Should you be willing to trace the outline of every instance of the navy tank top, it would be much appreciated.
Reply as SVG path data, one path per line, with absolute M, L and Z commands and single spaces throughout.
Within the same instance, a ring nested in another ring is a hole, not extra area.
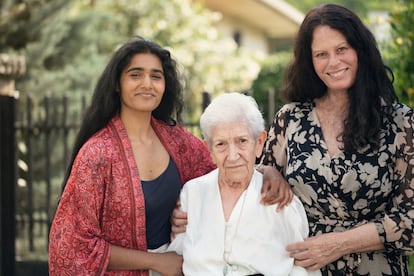
M 145 200 L 146 220 L 146 231 L 147 249 L 155 249 L 170 241 L 171 226 L 170 219 L 172 211 L 176 207 L 176 202 L 179 196 L 182 184 L 179 175 L 178 170 L 174 162 L 171 157 L 167 168 L 160 176 L 153 180 L 149 181 L 141 181 Z

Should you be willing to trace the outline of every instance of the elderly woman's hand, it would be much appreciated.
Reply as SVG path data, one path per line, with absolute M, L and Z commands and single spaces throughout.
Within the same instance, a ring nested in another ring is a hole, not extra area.
M 333 262 L 349 252 L 345 252 L 345 248 L 344 243 L 341 237 L 341 233 L 328 233 L 308 238 L 303 242 L 292 244 L 287 246 L 286 249 L 289 253 L 289 256 L 295 259 L 295 265 L 301 266 L 309 270 L 316 270 L 321 268 Z
M 384 250 L 384 245 L 377 231 L 375 223 L 371 222 L 342 232 L 335 232 L 322 234 L 308 238 L 304 241 L 286 246 L 289 256 L 295 259 L 295 264 L 306 268 L 310 270 L 315 270 L 321 268 L 343 256 L 353 253 L 367 252 L 380 250 Z
M 271 166 L 260 165 L 256 169 L 262 173 L 263 173 L 263 184 L 261 194 L 262 192 L 262 204 L 268 205 L 278 203 L 277 211 L 281 211 L 283 207 L 287 205 L 292 201 L 293 197 L 293 193 L 290 186 L 277 169 Z

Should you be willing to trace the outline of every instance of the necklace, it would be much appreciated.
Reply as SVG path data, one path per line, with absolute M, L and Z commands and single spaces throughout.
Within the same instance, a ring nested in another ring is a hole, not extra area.
M 237 235 L 239 225 L 244 207 L 247 195 L 247 188 L 244 192 L 244 193 L 240 210 L 235 227 L 234 234 L 231 239 L 228 237 L 229 233 L 228 235 L 229 227 L 231 230 L 232 226 L 230 222 L 229 224 L 229 221 L 225 222 L 224 243 L 224 247 L 223 258 L 225 263 L 226 263 L 224 267 L 223 268 L 223 275 L 227 275 L 234 267 L 235 269 L 234 265 L 231 264 L 230 260 L 230 256 L 232 252 L 233 243 Z

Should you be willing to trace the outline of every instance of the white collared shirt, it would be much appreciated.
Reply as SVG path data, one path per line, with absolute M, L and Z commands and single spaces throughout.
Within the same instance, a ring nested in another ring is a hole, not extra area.
M 248 188 L 240 197 L 231 214 L 229 220 L 225 222 L 218 183 L 218 168 L 209 173 L 187 182 L 182 189 L 180 197 L 182 210 L 187 212 L 188 224 L 185 233 L 178 234 L 169 247 L 168 251 L 175 251 L 183 256 L 183 271 L 185 275 L 245 275 L 259 273 L 269 276 L 284 275 L 320 275 L 320 271 L 310 272 L 301 267 L 295 266 L 285 249 L 286 245 L 304 240 L 308 234 L 308 223 L 303 205 L 296 196 L 291 203 L 280 212 L 276 212 L 276 205 L 263 206 L 260 202 L 261 197 L 262 175 L 255 170 Z M 226 249 L 228 256 L 225 262 L 224 253 Z

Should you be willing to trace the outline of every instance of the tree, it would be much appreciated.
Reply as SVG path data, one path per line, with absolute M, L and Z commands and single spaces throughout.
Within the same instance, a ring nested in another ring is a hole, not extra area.
M 94 7 L 86 6 L 79 1 L 68 2 L 67 6 L 48 18 L 40 32 L 40 40 L 26 44 L 25 52 L 27 63 L 27 73 L 17 86 L 22 93 L 32 93 L 36 98 L 35 107 L 40 104 L 45 95 L 58 96 L 70 95 L 72 104 L 72 110 L 79 110 L 80 96 L 91 95 L 96 80 L 113 50 L 124 38 L 116 34 L 119 24 L 111 18 L 111 14 Z
M 30 0 L 24 1 L 14 0 L 5 0 L 0 2 L 0 52 L 20 50 L 25 48 L 28 43 L 38 40 L 42 28 L 49 17 L 66 5 L 68 1 L 62 0 L 56 0 L 52 1 L 48 0 Z
M 276 112 L 283 104 L 280 95 L 280 87 L 281 87 L 285 72 L 285 68 L 292 57 L 292 51 L 288 51 L 286 52 L 282 52 L 276 53 L 268 57 L 261 65 L 261 70 L 257 77 L 253 83 L 252 87 L 253 95 L 257 102 L 260 108 L 263 113 L 265 119 L 267 119 L 267 123 L 270 123 L 274 116 L 274 112 Z M 269 104 L 270 106 L 269 97 L 270 92 L 274 95 L 272 103 L 274 107 L 274 110 L 269 110 Z
M 399 96 L 400 100 L 406 103 L 412 107 L 414 107 L 414 51 L 412 50 L 414 45 L 414 21 L 412 20 L 414 17 L 414 2 L 411 0 L 396 0 L 397 3 L 395 11 L 391 13 L 391 35 L 392 39 L 386 49 L 388 50 L 387 55 L 387 60 L 395 75 L 395 87 Z

